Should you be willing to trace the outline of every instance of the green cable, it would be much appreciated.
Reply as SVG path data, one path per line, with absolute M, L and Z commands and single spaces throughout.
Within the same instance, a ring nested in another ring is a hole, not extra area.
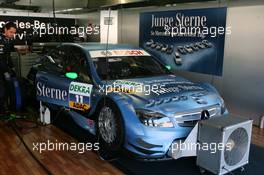
M 9 118 L 10 120 L 14 120 L 18 117 L 14 114 L 10 114 Z
M 25 116 L 20 117 L 22 116 L 18 116 L 15 114 L 10 114 L 8 115 L 7 115 L 0 117 L 0 120 L 10 120 L 8 121 L 13 120 L 20 118 L 23 118 Z

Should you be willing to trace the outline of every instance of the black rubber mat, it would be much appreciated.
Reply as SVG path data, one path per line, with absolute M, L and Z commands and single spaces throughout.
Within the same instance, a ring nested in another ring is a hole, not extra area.
M 196 158 L 194 157 L 187 158 L 183 158 L 176 160 L 172 160 L 156 162 L 145 162 L 137 160 L 126 155 L 120 154 L 115 160 L 111 162 L 114 166 L 118 168 L 126 174 L 143 175 L 149 174 L 154 175 L 195 175 L 199 175 L 200 173 L 199 169 L 196 165 Z M 60 115 L 53 124 L 58 127 L 76 139 L 81 142 L 93 142 L 97 139 L 93 137 L 93 136 L 83 129 L 76 125 L 70 117 L 66 115 Z M 264 149 L 255 145 L 251 145 L 250 154 L 250 160 L 249 165 L 246 166 L 244 173 L 239 170 L 232 172 L 235 175 L 263 175 L 264 173 L 263 164 L 264 166 Z M 210 174 L 209 172 L 205 174 Z

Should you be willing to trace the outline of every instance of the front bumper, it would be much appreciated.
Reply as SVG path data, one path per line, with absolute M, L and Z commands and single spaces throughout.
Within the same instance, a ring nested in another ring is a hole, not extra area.
M 167 153 L 170 149 L 172 144 L 175 140 L 182 139 L 186 138 L 192 129 L 192 127 L 188 127 L 166 128 L 151 128 L 143 126 L 145 135 L 134 135 L 134 137 L 130 137 L 126 142 L 125 144 L 125 148 L 137 156 L 138 158 L 143 159 L 167 159 L 172 157 Z
M 197 143 L 198 127 L 198 121 L 194 127 L 184 127 L 178 126 L 174 128 L 159 128 L 149 127 L 143 126 L 144 135 L 136 135 L 135 137 L 131 137 L 125 144 L 125 148 L 131 152 L 136 155 L 137 158 L 146 160 L 177 159 L 183 157 L 196 156 L 196 147 L 192 147 Z M 184 148 L 180 147 L 181 145 L 185 146 Z M 221 117 L 226 115 L 216 116 Z M 187 145 L 189 148 L 185 149 Z
M 196 124 L 200 119 L 200 113 L 198 119 L 196 116 L 196 112 L 192 117 L 187 116 L 188 121 L 180 121 L 175 117 L 172 122 L 174 123 L 174 127 L 171 128 L 153 127 L 146 126 L 140 122 L 135 114 L 134 108 L 127 103 L 118 103 L 122 114 L 124 117 L 125 130 L 126 135 L 125 137 L 124 148 L 137 157 L 137 158 L 146 160 L 167 159 L 175 156 L 170 153 L 171 147 L 175 141 L 182 139 L 186 139 Z M 194 125 L 188 126 L 193 120 L 197 122 Z M 209 106 L 196 110 L 201 110 L 208 107 Z M 191 118 L 191 122 L 189 119 Z M 227 111 L 224 112 L 227 113 Z
M 186 139 L 180 139 L 176 140 L 170 145 L 169 149 L 166 153 L 162 155 L 150 156 L 141 157 L 141 160 L 148 161 L 161 161 L 165 160 L 178 159 L 182 157 L 185 157 L 196 156 L 197 154 L 196 146 L 193 147 L 189 145 L 196 145 L 197 141 L 198 133 L 198 123 L 197 123 L 190 133 Z M 139 148 L 133 145 L 130 146 L 132 146 L 137 150 L 142 153 L 148 154 L 149 155 L 154 154 L 159 152 L 157 151 L 152 151 L 149 149 L 156 148 L 162 148 L 162 145 L 156 145 L 150 144 L 141 140 L 140 139 L 141 144 L 145 146 L 145 148 L 149 148 L 148 150 L 146 149 Z M 138 159 L 140 159 L 140 157 L 133 155 Z

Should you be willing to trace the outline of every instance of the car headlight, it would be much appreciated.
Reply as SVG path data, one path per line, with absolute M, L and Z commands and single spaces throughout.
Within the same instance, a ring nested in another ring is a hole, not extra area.
M 173 127 L 173 123 L 171 122 L 170 118 L 169 118 L 162 114 L 161 114 L 154 111 L 146 110 L 139 109 L 141 110 L 136 110 L 136 113 L 139 118 L 139 119 L 144 125 L 154 127 L 160 127 L 169 128 Z

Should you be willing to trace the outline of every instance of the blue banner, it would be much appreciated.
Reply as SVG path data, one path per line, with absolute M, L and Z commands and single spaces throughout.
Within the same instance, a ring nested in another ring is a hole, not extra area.
M 159 59 L 169 68 L 173 70 L 181 70 L 222 76 L 224 50 L 225 34 L 231 34 L 231 28 L 226 26 L 226 7 L 221 8 L 193 9 L 183 10 L 152 12 L 145 12 L 140 14 L 140 46 Z

